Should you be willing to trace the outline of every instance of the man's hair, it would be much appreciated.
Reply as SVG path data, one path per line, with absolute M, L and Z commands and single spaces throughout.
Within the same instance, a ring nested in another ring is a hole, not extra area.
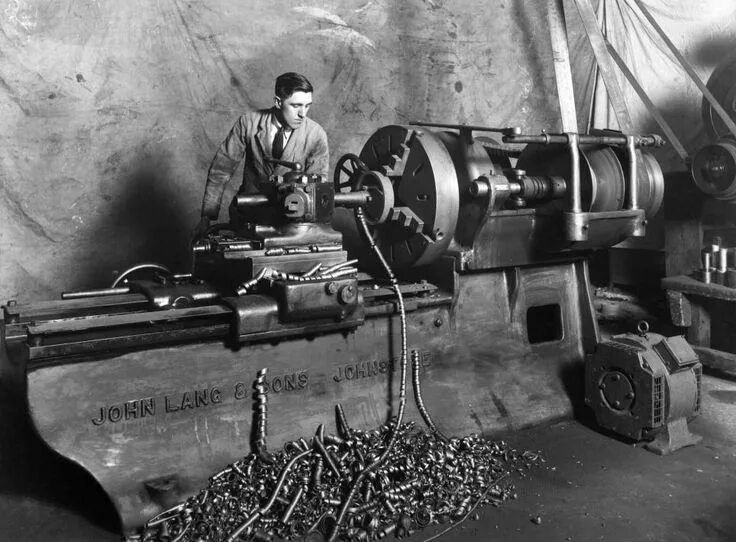
M 275 95 L 281 99 L 287 99 L 293 94 L 298 91 L 309 93 L 313 93 L 313 87 L 306 77 L 300 74 L 293 72 L 287 72 L 277 77 L 275 84 Z

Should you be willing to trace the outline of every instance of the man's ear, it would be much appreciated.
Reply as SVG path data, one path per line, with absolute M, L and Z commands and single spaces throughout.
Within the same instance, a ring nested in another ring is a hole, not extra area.
M 278 96 L 274 96 L 274 104 L 276 108 L 280 109 L 282 105 L 282 101 Z

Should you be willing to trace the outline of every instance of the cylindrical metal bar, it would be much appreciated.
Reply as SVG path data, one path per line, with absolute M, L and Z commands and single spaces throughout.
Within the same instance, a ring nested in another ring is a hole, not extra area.
M 109 296 L 130 293 L 130 287 L 118 287 L 116 288 L 107 288 L 103 289 L 68 292 L 63 292 L 61 295 L 61 299 L 66 300 L 102 296 Z
M 334 198 L 335 206 L 348 207 L 355 207 L 364 205 L 370 201 L 371 197 L 369 192 L 364 190 L 359 191 L 342 193 L 336 193 Z
M 421 121 L 413 121 L 408 124 L 415 126 L 419 126 L 465 130 L 479 131 L 503 133 L 513 134 L 520 133 L 521 129 L 518 127 L 507 127 L 503 128 L 482 126 L 477 125 L 457 124 L 434 123 Z
M 564 178 L 557 176 L 544 177 L 536 176 L 527 176 L 525 175 L 520 177 L 518 181 L 520 190 L 517 191 L 525 200 L 532 200 L 562 198 L 566 193 L 567 184 Z
M 702 252 L 702 269 L 706 270 L 710 270 L 712 266 L 712 253 L 707 251 Z
M 343 250 L 342 244 L 326 244 L 324 245 L 310 245 L 310 250 L 313 252 L 335 252 Z
M 235 198 L 235 203 L 238 208 L 253 207 L 265 205 L 269 203 L 269 200 L 267 196 L 262 194 L 238 194 Z
M 629 209 L 633 210 L 638 209 L 638 188 L 639 186 L 637 172 L 637 161 L 635 141 L 635 136 L 631 135 L 626 135 L 626 149 L 629 162 Z
M 317 280 L 334 279 L 346 276 L 357 273 L 358 269 L 354 267 L 345 267 L 331 273 L 321 273 L 315 277 L 309 277 L 314 278 Z
M 580 162 L 580 153 L 578 145 L 579 139 L 579 135 L 575 133 L 566 133 L 568 149 L 570 153 L 571 165 L 571 183 L 569 195 L 570 212 L 574 213 L 578 213 L 582 212 L 581 193 Z
M 319 273 L 319 275 L 324 275 L 332 273 L 344 267 L 352 266 L 358 262 L 358 259 L 347 260 L 347 261 L 336 264 L 324 270 L 323 272 Z
M 472 181 L 471 182 L 468 188 L 468 191 L 471 196 L 475 198 L 483 198 L 487 197 L 490 192 L 490 182 L 488 178 L 484 176 L 480 176 L 480 177 Z
M 280 165 L 288 168 L 295 171 L 300 172 L 303 170 L 303 165 L 298 162 L 292 162 L 284 160 L 272 158 L 266 158 L 265 161 L 276 165 Z
M 513 135 L 507 135 L 502 138 L 505 143 L 528 144 L 532 143 L 539 144 L 567 144 L 567 134 L 549 134 L 545 133 L 540 135 L 531 135 L 527 134 Z M 579 144 L 598 144 L 625 147 L 627 143 L 625 135 L 600 135 L 578 134 Z M 649 135 L 634 136 L 635 147 L 659 147 L 665 142 L 660 136 L 653 134 Z
M 254 245 L 252 241 L 233 241 L 231 242 L 218 243 L 218 247 L 224 252 L 234 252 L 248 250 L 252 250 Z
M 717 270 L 721 273 L 725 273 L 727 269 L 728 265 L 728 249 L 723 247 L 722 246 L 719 250 L 717 265 Z

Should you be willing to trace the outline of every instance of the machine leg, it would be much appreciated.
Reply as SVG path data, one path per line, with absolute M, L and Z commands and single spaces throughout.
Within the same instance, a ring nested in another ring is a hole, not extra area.
M 697 444 L 703 438 L 693 434 L 689 431 L 686 418 L 679 418 L 668 423 L 663 431 L 659 433 L 655 439 L 645 445 L 646 449 L 660 455 L 666 455 L 684 447 Z
M 691 302 L 691 324 L 687 331 L 686 338 L 691 345 L 705 347 L 710 347 L 711 343 L 711 317 L 709 311 L 701 304 Z

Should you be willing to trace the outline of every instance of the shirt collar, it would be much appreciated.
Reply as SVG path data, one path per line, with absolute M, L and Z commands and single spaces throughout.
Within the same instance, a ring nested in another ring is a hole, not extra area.
M 279 120 L 276 111 L 277 111 L 274 107 L 272 118 L 272 122 L 273 124 L 276 128 L 278 130 L 282 128 L 282 125 Z M 293 132 L 293 128 L 292 130 L 288 125 L 285 128 L 285 133 L 289 133 Z

